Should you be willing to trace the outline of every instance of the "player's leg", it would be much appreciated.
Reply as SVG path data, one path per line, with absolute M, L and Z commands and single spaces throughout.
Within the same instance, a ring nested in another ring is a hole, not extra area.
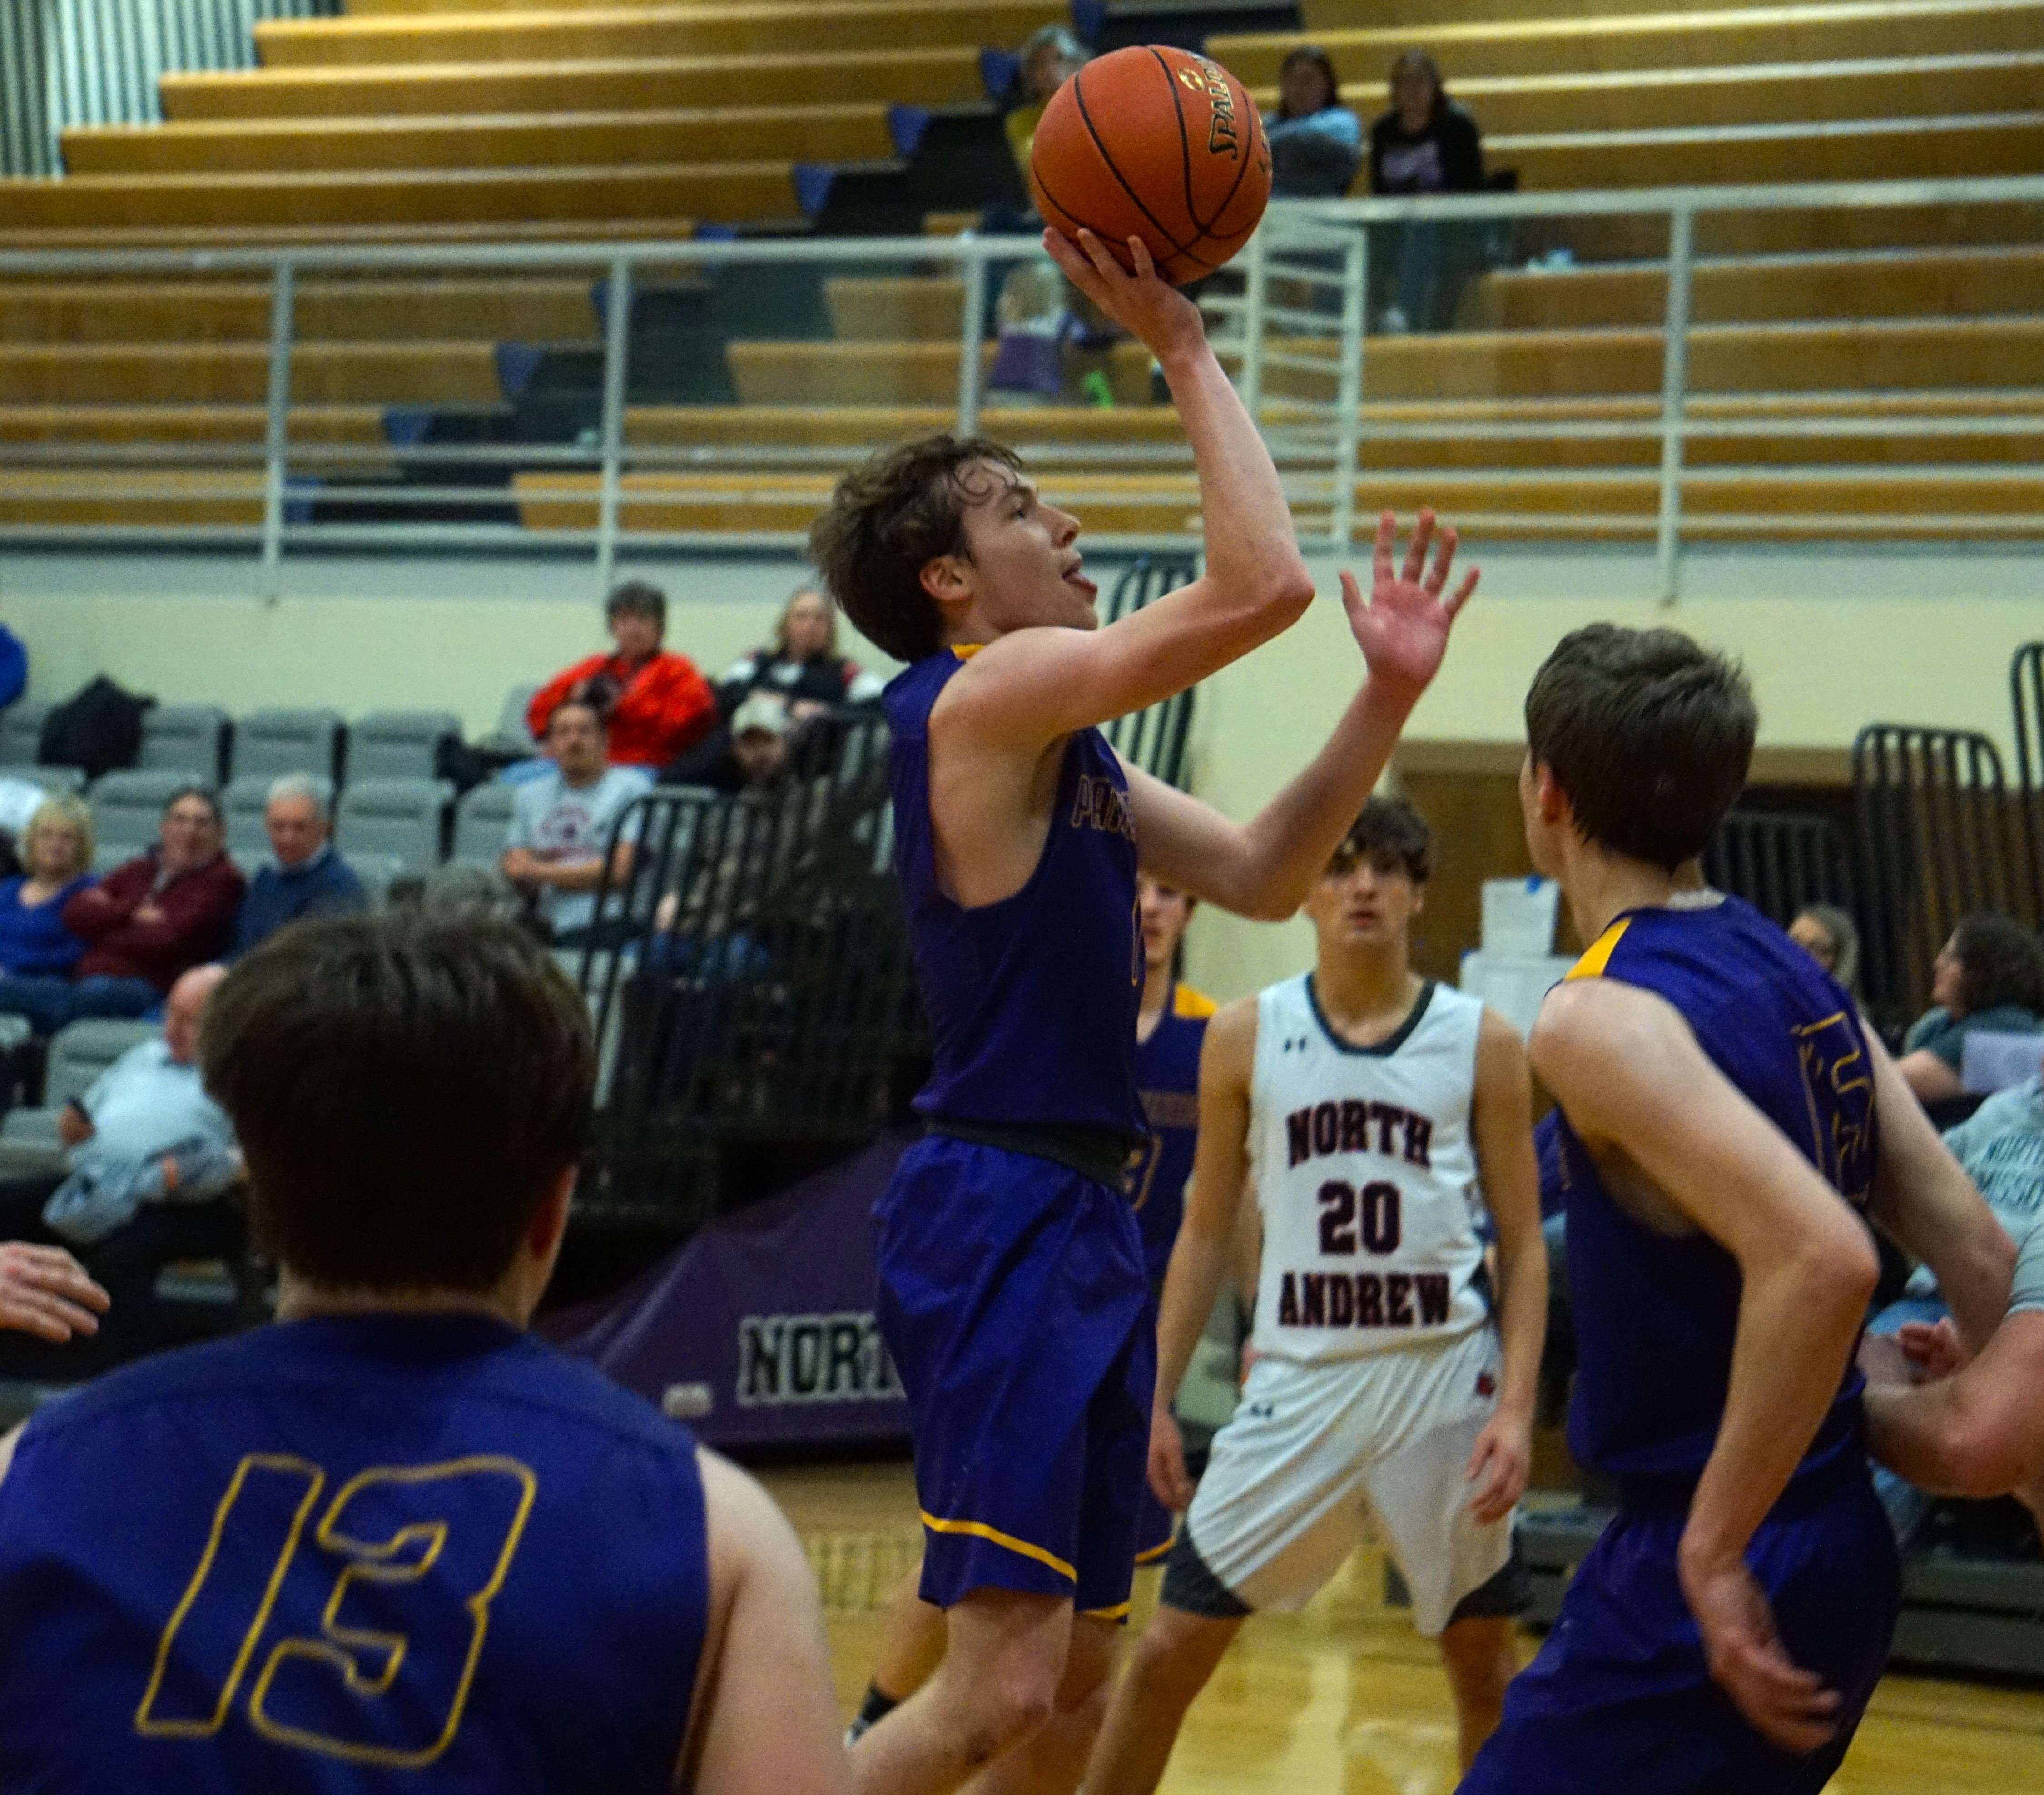
M 887 1603 L 880 1647 L 863 1701 L 846 1734 L 848 1746 L 923 1686 L 936 1668 L 945 1651 L 946 1630 L 943 1611 L 920 1599 L 920 1559 L 900 1581 Z
M 947 1647 L 936 1672 L 919 1691 L 865 1733 L 850 1752 L 855 1790 L 870 1795 L 948 1795 L 990 1764 L 1024 1743 L 1047 1724 L 1057 1705 L 1074 1629 L 1070 1599 L 1032 1592 L 984 1587 L 970 1590 L 947 1611 Z
M 1195 1612 L 1172 1605 L 1171 1570 L 1166 1570 L 1167 1593 L 1130 1654 L 1130 1662 L 1108 1703 L 1105 1720 L 1084 1776 L 1085 1795 L 1149 1795 L 1162 1778 L 1189 1705 L 1208 1682 L 1249 1611 L 1228 1597 L 1236 1612 L 1218 1615 Z
M 1439 1646 L 1456 1709 L 1459 1769 L 1466 1773 L 1481 1746 L 1496 1729 L 1501 1717 L 1506 1688 L 1520 1668 L 1514 1621 L 1504 1616 L 1474 1616 L 1452 1621 L 1440 1635 Z
M 1049 1713 L 1040 1727 L 980 1772 L 970 1784 L 971 1795 L 1071 1795 L 1078 1788 L 1105 1715 L 1122 1630 L 1119 1623 L 1081 1614 L 1075 1618 L 1064 1667 Z

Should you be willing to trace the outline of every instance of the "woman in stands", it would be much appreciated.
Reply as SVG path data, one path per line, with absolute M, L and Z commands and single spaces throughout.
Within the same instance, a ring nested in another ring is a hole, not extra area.
M 1827 904 L 1805 905 L 1792 920 L 1787 931 L 1791 939 L 1804 949 L 1847 993 L 1858 997 L 1861 949 L 1858 928 L 1851 917 L 1843 910 Z
M 1381 197 L 1478 191 L 1485 180 L 1479 132 L 1473 121 L 1448 98 L 1437 64 L 1426 52 L 1411 49 L 1397 58 L 1389 75 L 1389 108 L 1371 127 L 1370 149 L 1371 192 Z M 1452 227 L 1435 222 L 1411 222 L 1397 229 L 1388 268 L 1394 297 L 1379 312 L 1379 328 L 1388 332 L 1443 329 L 1451 320 L 1454 296 L 1454 284 L 1443 279 Z
M 1289 51 L 1280 67 L 1278 106 L 1264 119 L 1272 157 L 1274 197 L 1300 198 L 1336 197 L 1346 193 L 1362 162 L 1362 125 L 1355 113 L 1340 103 L 1339 80 L 1328 52 L 1316 45 L 1303 45 Z
M 45 1020 L 52 1005 L 68 1006 L 72 973 L 86 944 L 66 926 L 61 914 L 67 902 L 91 883 L 90 869 L 94 851 L 90 810 L 79 798 L 65 795 L 49 798 L 35 811 L 23 831 L 18 847 L 27 871 L 0 882 L 0 1013 Z
M 717 700 L 720 715 L 727 725 L 745 699 L 762 689 L 783 698 L 797 724 L 834 706 L 877 700 L 885 682 L 838 652 L 837 612 L 826 596 L 806 585 L 793 592 L 775 624 L 770 643 L 737 661 L 718 682 Z
M 1929 1106 L 1964 1096 L 1962 1074 L 1965 1036 L 1973 1032 L 2028 1034 L 2044 1032 L 2044 950 L 2031 932 L 2007 915 L 1982 912 L 1963 919 L 1932 964 L 1931 1008 L 1913 1024 L 1906 1036 L 1897 1068 L 1921 1101 Z

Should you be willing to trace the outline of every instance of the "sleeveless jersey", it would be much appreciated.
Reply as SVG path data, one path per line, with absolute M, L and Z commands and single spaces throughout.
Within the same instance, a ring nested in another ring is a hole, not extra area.
M 943 894 L 936 875 L 929 796 L 928 719 L 940 692 L 962 663 L 963 650 L 947 649 L 909 667 L 886 688 L 897 870 L 901 882 L 917 984 L 932 1034 L 933 1070 L 914 1105 L 924 1115 L 986 1123 L 1093 1128 L 1139 1140 L 1147 1133 L 1135 1094 L 1135 1036 L 1143 967 L 1135 914 L 1135 841 L 1125 780 L 1119 763 L 1097 728 L 1078 731 L 1067 741 L 1047 837 L 1035 870 L 1018 892 L 995 903 L 965 909 Z
M 1189 987 L 1174 983 L 1155 1030 L 1135 1050 L 1139 1095 L 1149 1125 L 1148 1141 L 1130 1182 L 1144 1251 L 1146 1268 L 1153 1286 L 1162 1282 L 1182 1217 L 1184 1192 L 1191 1172 L 1197 1130 L 1199 1062 L 1206 1027 L 1216 1007 L 1211 999 Z
M 1569 975 L 1614 978 L 1655 992 L 1679 1011 L 1707 1056 L 1855 1209 L 1864 1210 L 1877 1159 L 1877 1133 L 1869 1060 L 1854 1003 L 1776 925 L 1735 898 L 1704 907 L 1642 909 L 1619 917 Z M 1727 1397 L 1742 1282 L 1733 1255 L 1700 1231 L 1673 1237 L 1643 1224 L 1611 1198 L 1565 1114 L 1561 1131 L 1561 1170 L 1566 1182 L 1569 1272 L 1580 1359 L 1568 1432 L 1574 1456 L 1613 1475 L 1693 1480 L 1712 1450 Z M 1835 1400 L 1800 1470 L 1814 1470 L 1858 1447 L 1861 1378 L 1849 1363 Z
M 1268 1355 L 1307 1363 L 1356 1357 L 1462 1336 L 1485 1323 L 1489 1307 L 1480 1282 L 1481 1201 L 1470 1123 L 1481 1003 L 1470 995 L 1429 982 L 1401 1028 L 1379 1046 L 1362 1049 L 1340 1041 L 1324 1021 L 1309 974 L 1262 992 L 1252 1079 L 1251 1160 L 1263 1219 L 1263 1244 L 1254 1342 Z
M 24 1432 L 0 1494 L 0 1789 L 40 1795 L 362 1795 L 362 1791 L 516 1789 L 663 1795 L 672 1788 L 707 1623 L 708 1571 L 703 1494 L 692 1436 L 593 1370 L 487 1316 L 409 1315 L 307 1319 L 145 1360 L 45 1407 Z

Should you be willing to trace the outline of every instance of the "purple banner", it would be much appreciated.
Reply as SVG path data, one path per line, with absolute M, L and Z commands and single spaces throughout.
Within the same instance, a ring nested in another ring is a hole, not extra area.
M 908 1415 L 897 1376 L 874 1319 L 876 1278 L 870 1210 L 914 1135 L 889 1134 L 851 1159 L 801 1182 L 781 1195 L 713 1222 L 626 1289 L 604 1301 L 548 1317 L 541 1329 L 566 1351 L 591 1360 L 615 1379 L 690 1424 L 705 1443 L 720 1449 L 769 1444 L 837 1443 L 906 1438 Z

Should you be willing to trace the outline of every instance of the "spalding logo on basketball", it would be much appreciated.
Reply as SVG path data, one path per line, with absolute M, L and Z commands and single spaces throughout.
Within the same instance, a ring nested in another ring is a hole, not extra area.
M 1260 117 L 1238 81 L 1212 60 L 1168 46 L 1134 46 L 1113 52 L 1089 63 L 1060 87 L 1046 106 L 1034 136 L 1029 175 L 1035 202 L 1047 224 L 1073 238 L 1082 227 L 1092 229 L 1126 267 L 1128 238 L 1143 237 L 1161 274 L 1174 283 L 1197 279 L 1225 264 L 1254 232 L 1270 198 L 1272 163 Z

